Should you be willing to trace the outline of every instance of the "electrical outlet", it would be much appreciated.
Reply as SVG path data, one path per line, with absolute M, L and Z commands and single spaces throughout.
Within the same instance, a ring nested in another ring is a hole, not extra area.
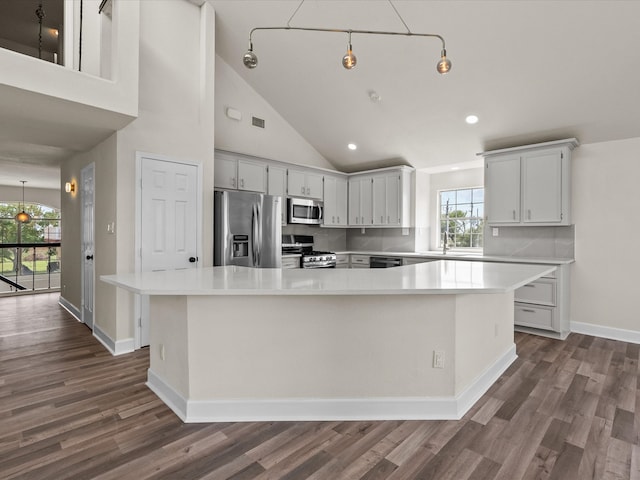
M 499 235 L 499 228 L 497 227 L 493 227 L 492 230 L 492 236 L 494 237 L 498 237 Z
M 437 368 L 442 369 L 444 368 L 445 360 L 445 353 L 444 351 L 434 350 L 433 355 L 433 368 Z

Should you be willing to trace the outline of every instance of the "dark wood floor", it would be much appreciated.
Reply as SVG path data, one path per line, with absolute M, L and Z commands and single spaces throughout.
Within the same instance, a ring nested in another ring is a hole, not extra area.
M 114 358 L 90 335 L 90 331 L 57 305 L 57 293 L 29 296 L 0 298 L 0 478 L 42 479 L 358 479 L 456 479 L 565 479 L 640 479 L 640 434 L 639 345 L 573 334 L 564 342 L 523 334 L 516 334 L 518 359 L 461 421 L 311 422 L 184 424 L 144 386 L 149 353 L 145 350 Z

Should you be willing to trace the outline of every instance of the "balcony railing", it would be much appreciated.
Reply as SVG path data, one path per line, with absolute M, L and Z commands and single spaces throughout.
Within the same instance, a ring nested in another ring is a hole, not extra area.
M 0 243 L 0 296 L 11 295 L 18 293 L 27 293 L 60 290 L 61 248 L 61 242 L 48 242 L 46 243 Z

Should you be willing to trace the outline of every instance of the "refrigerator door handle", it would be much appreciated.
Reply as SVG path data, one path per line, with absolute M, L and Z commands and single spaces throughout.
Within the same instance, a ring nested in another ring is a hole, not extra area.
M 252 216 L 251 223 L 252 221 L 251 230 L 251 248 L 252 262 L 252 266 L 257 266 L 257 241 L 258 243 L 257 234 L 257 208 L 255 204 L 252 207 Z
M 257 203 L 256 208 L 257 213 L 256 218 L 257 233 L 258 241 L 256 250 L 257 252 L 257 259 L 256 266 L 261 267 L 262 263 L 261 258 L 263 237 L 262 230 L 264 227 L 262 220 L 262 216 L 261 205 Z

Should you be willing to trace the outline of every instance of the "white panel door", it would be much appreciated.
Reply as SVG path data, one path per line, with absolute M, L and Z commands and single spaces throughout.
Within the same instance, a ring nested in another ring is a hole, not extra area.
M 141 252 L 141 268 L 142 272 L 196 268 L 198 259 L 197 231 L 198 207 L 198 168 L 194 165 L 142 157 L 141 162 L 141 236 L 140 240 Z M 140 346 L 149 345 L 149 320 L 148 298 L 143 298 L 141 304 L 141 313 L 139 327 Z
M 141 247 L 142 251 L 142 271 L 174 270 L 196 267 L 197 256 L 197 166 L 147 158 L 142 158 L 142 197 L 141 201 L 142 227 Z
M 82 320 L 92 331 L 94 323 L 94 290 L 95 286 L 94 263 L 95 244 L 94 241 L 95 223 L 94 218 L 94 188 L 95 184 L 94 175 L 94 165 L 90 164 L 81 170 L 81 188 L 82 222 L 81 226 L 82 236 L 82 281 L 81 304 L 81 314 Z

